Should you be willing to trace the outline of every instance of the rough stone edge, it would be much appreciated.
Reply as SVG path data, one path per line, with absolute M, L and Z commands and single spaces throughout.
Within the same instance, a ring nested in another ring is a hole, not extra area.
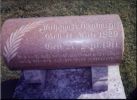
M 108 67 L 108 90 L 104 92 L 95 93 L 91 94 L 82 94 L 77 98 L 80 99 L 126 99 L 126 97 L 123 84 L 121 78 L 119 69 L 119 65 L 111 65 L 109 66 Z
M 95 66 L 91 67 L 91 69 L 92 77 L 91 75 L 92 80 L 91 78 L 92 82 L 92 89 L 95 91 L 107 91 L 108 89 L 108 67 L 107 66 L 93 67 Z

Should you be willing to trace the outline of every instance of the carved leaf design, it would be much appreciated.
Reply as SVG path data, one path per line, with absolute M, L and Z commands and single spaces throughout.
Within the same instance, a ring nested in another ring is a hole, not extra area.
M 9 63 L 11 60 L 12 59 L 17 55 L 17 51 L 20 46 L 21 41 L 23 37 L 25 34 L 26 33 L 37 27 L 43 23 L 45 22 L 43 21 L 39 20 L 41 21 L 37 21 L 27 24 L 28 25 L 23 25 L 18 29 L 14 32 L 12 32 L 10 36 L 7 40 L 4 47 L 4 51 L 3 54 L 7 61 Z

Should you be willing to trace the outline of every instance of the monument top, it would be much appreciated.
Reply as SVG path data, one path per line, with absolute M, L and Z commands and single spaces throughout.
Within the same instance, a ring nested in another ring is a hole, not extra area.
M 12 69 L 43 69 L 58 68 L 62 68 L 83 67 L 98 66 L 102 65 L 102 66 L 120 63 L 123 54 L 124 46 L 124 33 L 122 23 L 119 16 L 115 14 L 110 15 L 106 15 L 76 16 L 54 17 L 29 18 L 25 18 L 11 19 L 7 20 L 3 25 L 2 30 L 2 54 L 7 65 Z

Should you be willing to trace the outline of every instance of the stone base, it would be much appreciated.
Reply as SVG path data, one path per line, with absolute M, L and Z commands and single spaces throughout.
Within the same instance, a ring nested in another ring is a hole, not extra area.
M 126 97 L 123 85 L 120 74 L 119 67 L 118 65 L 114 66 L 109 66 L 108 69 L 108 90 L 103 92 L 99 92 L 97 93 L 95 92 L 91 94 L 85 93 L 87 94 L 81 94 L 79 97 L 79 99 L 126 99 Z M 93 87 L 95 88 L 99 89 L 97 87 Z M 96 85 L 96 86 L 100 87 L 97 85 Z
M 48 70 L 40 72 L 41 71 L 36 71 L 37 75 L 30 74 L 34 72 L 35 71 L 30 71 L 23 73 L 18 86 L 16 87 L 15 92 L 13 97 L 15 98 L 22 99 L 124 99 L 126 98 L 123 86 L 120 75 L 119 70 L 119 66 L 110 66 L 108 67 L 104 67 L 101 71 L 101 73 L 99 72 L 100 70 L 96 67 L 89 68 L 71 69 L 64 69 L 52 70 Z M 46 77 L 37 77 L 40 76 L 43 75 Z M 43 83 L 45 84 L 44 88 L 42 84 Z M 32 77 L 34 76 L 37 78 L 36 79 Z M 101 74 L 102 77 L 100 78 L 102 79 L 99 78 Z M 100 73 L 100 75 L 96 75 L 99 73 Z M 106 78 L 107 74 L 109 76 Z M 45 80 L 45 82 L 41 81 L 44 80 Z M 103 79 L 103 75 L 105 75 Z M 27 76 L 27 77 L 25 76 L 26 74 Z M 39 74 L 42 73 L 44 74 Z M 91 72 L 92 70 L 92 74 Z M 92 80 L 91 78 L 92 76 Z

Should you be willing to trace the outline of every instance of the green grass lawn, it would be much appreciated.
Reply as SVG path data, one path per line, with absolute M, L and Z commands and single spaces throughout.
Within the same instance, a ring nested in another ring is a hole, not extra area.
M 125 90 L 127 96 L 135 89 L 136 85 L 136 0 L 2 0 L 1 10 L 1 14 L 2 18 L 1 17 L 2 24 L 6 19 L 13 18 L 34 17 L 38 17 L 43 16 L 41 17 L 52 16 L 59 16 L 78 15 L 87 15 L 106 14 L 119 14 L 122 20 L 124 28 L 125 34 L 125 48 L 124 57 L 122 62 L 120 66 L 120 69 Z M 1 67 L 2 73 L 2 81 L 13 78 L 15 78 L 19 77 L 20 72 L 12 71 L 10 71 L 2 61 Z

